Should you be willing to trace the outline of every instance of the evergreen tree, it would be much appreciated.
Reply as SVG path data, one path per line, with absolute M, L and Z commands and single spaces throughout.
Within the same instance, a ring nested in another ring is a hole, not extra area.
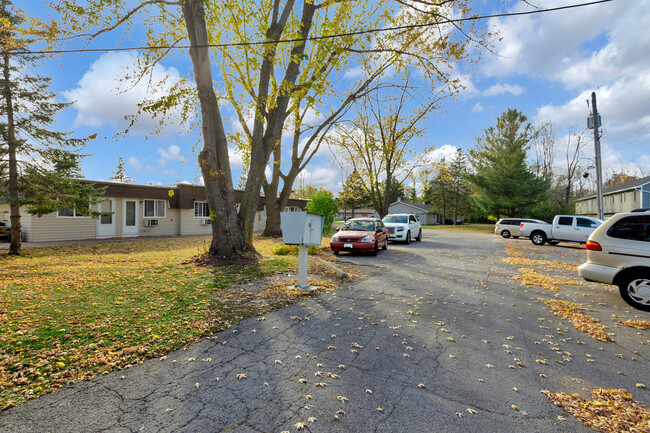
M 28 212 L 38 216 L 61 209 L 76 209 L 79 213 L 95 216 L 102 215 L 89 209 L 94 197 L 99 196 L 104 192 L 73 178 L 79 174 L 79 160 L 82 156 L 74 152 L 83 146 L 89 138 L 83 139 L 73 138 L 67 133 L 53 130 L 54 118 L 58 112 L 71 104 L 53 102 L 54 95 L 49 91 L 50 79 L 30 72 L 36 68 L 41 57 L 27 54 L 11 55 L 15 51 L 25 51 L 37 31 L 24 17 L 22 11 L 9 10 L 14 7 L 10 0 L 0 0 L 0 14 L 4 24 L 0 32 L 0 47 L 3 53 L 0 57 L 0 89 L 2 96 L 0 103 L 0 158 L 0 197 L 6 198 L 10 205 L 11 239 L 9 254 L 18 255 L 21 251 L 21 239 L 20 206 L 27 206 Z
M 357 171 L 353 171 L 347 178 L 343 184 L 342 190 L 339 194 L 338 199 L 339 205 L 344 211 L 351 208 L 351 216 L 354 217 L 354 210 L 371 206 L 371 200 L 370 195 L 364 186 L 363 182 Z
M 533 126 L 527 122 L 527 116 L 515 109 L 509 109 L 498 118 L 496 127 L 492 126 L 486 129 L 482 137 L 478 137 L 476 147 L 470 151 L 470 161 L 475 173 L 467 176 L 474 194 L 473 203 L 483 212 L 497 216 L 524 216 L 531 207 L 545 199 L 549 186 L 547 181 L 535 175 L 526 164 L 526 158 L 534 132 Z
M 119 157 L 117 165 L 112 177 L 109 178 L 109 180 L 122 183 L 133 183 L 134 179 L 126 174 L 126 170 L 124 164 L 123 158 Z
M 413 203 L 417 202 L 418 200 L 417 192 L 415 187 L 410 187 L 408 188 L 409 192 L 409 201 Z
M 442 217 L 442 223 L 444 223 L 451 207 L 453 190 L 453 177 L 451 172 L 449 163 L 446 162 L 445 158 L 442 158 L 440 162 L 436 164 L 435 176 L 434 176 L 425 192 L 425 202 L 429 204 L 433 207 L 433 211 L 441 213 Z
M 449 164 L 448 168 L 450 177 L 452 182 L 450 190 L 450 209 L 454 216 L 453 221 L 454 225 L 458 223 L 459 216 L 466 214 L 469 210 L 470 206 L 470 198 L 471 190 L 467 182 L 467 157 L 459 147 L 456 154 Z

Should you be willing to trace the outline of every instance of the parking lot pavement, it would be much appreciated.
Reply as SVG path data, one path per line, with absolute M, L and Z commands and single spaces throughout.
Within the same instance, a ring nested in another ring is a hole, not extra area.
M 647 317 L 646 313 L 633 311 L 614 295 L 616 289 L 592 284 L 577 286 L 563 285 L 558 293 L 534 286 L 524 286 L 515 278 L 521 266 L 501 261 L 516 254 L 534 254 L 536 259 L 580 264 L 581 249 L 551 247 L 528 251 L 529 242 L 504 240 L 496 236 L 426 231 L 422 242 L 405 245 L 392 244 L 377 257 L 341 254 L 340 260 L 371 266 L 368 276 L 340 289 L 258 318 L 252 318 L 191 347 L 129 369 L 98 377 L 0 413 L 0 432 L 74 432 L 203 432 L 222 431 L 247 432 L 432 432 L 498 431 L 503 432 L 583 432 L 592 431 L 550 403 L 542 390 L 572 392 L 588 397 L 593 388 L 625 388 L 641 403 L 649 404 L 648 390 L 634 387 L 648 377 L 648 331 L 618 325 L 619 318 Z M 612 331 L 614 342 L 600 342 L 575 329 L 568 321 L 552 314 L 542 301 L 554 299 L 578 302 Z M 553 272 L 569 277 L 570 271 L 553 268 Z M 551 268 L 548 263 L 537 263 L 538 268 Z

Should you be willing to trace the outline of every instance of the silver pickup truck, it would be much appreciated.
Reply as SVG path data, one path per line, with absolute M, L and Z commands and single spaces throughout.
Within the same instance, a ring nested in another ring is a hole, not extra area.
M 540 245 L 547 243 L 551 245 L 556 245 L 560 242 L 586 243 L 589 235 L 604 222 L 599 219 L 589 217 L 566 215 L 557 215 L 551 224 L 546 223 L 542 224 L 536 223 L 522 222 L 520 226 L 520 236 L 529 237 L 533 244 Z

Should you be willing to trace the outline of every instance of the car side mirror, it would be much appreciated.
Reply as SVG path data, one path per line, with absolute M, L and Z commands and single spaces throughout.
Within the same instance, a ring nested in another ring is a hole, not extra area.
M 340 227 L 336 227 L 336 230 L 337 232 L 340 231 L 341 228 Z

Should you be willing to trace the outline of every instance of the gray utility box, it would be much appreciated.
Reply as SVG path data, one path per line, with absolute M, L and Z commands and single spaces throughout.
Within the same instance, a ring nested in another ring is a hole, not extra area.
M 281 212 L 281 227 L 283 235 L 283 242 L 288 245 L 297 245 L 320 246 L 323 232 L 324 217 L 322 215 L 304 211 L 305 212 Z

